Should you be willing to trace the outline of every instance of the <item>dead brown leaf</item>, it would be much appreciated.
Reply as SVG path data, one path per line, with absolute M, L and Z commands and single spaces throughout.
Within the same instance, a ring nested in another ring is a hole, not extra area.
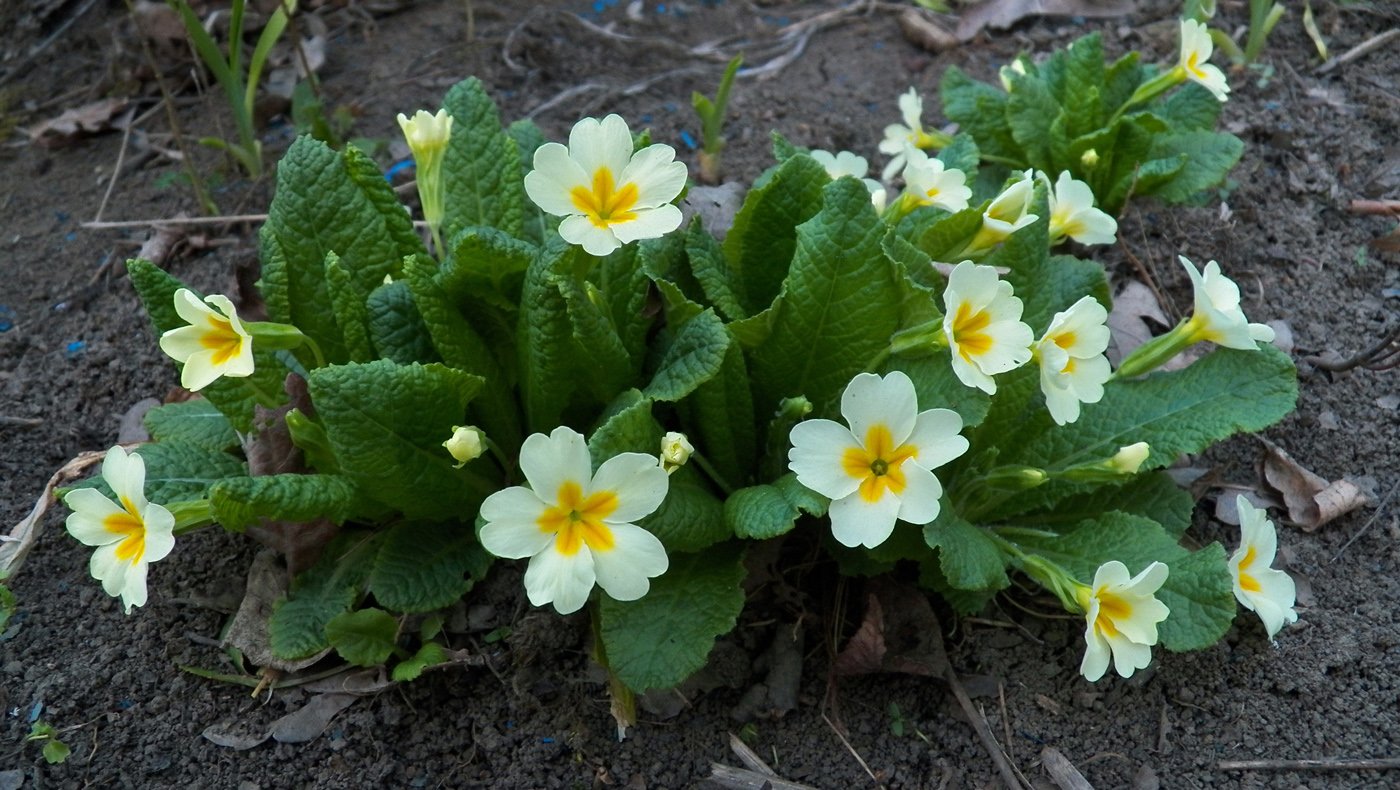
M 274 721 L 270 728 L 269 734 L 275 740 L 281 743 L 304 743 L 314 740 L 322 734 L 336 715 L 357 701 L 358 697 L 352 694 L 324 693 L 315 696 L 303 707 Z
M 1004 31 L 1021 20 L 1033 16 L 1067 16 L 1104 18 L 1124 15 L 1134 10 L 1136 3 L 1132 0 L 986 0 L 963 12 L 956 35 L 959 40 L 966 42 L 974 38 L 985 26 Z
M 244 597 L 224 637 L 224 643 L 240 650 L 246 658 L 256 666 L 270 668 L 289 673 L 297 672 L 317 662 L 329 652 L 329 648 L 301 660 L 291 661 L 278 657 L 271 648 L 268 624 L 275 603 L 286 595 L 289 578 L 285 568 L 273 550 L 265 549 L 256 555 L 250 568 Z
M 124 98 L 110 98 L 93 102 L 64 112 L 55 118 L 40 123 L 29 129 L 30 142 L 49 149 L 59 148 L 73 143 L 83 135 L 99 133 L 116 127 L 114 120 L 129 105 L 129 100 Z
M 1265 451 L 1261 464 L 1264 481 L 1283 497 L 1289 522 L 1309 532 L 1314 531 L 1338 517 L 1370 502 L 1368 495 L 1352 482 L 1343 478 L 1331 482 L 1298 464 L 1286 451 L 1269 441 L 1261 438 Z
M 949 666 L 942 640 L 941 627 L 925 596 L 917 590 L 886 580 L 872 581 L 864 622 L 835 660 L 834 669 L 839 675 L 854 675 L 878 672 L 893 672 L 939 678 L 947 677 Z
M 958 38 L 935 21 L 930 13 L 922 9 L 911 7 L 901 12 L 898 18 L 901 31 L 907 40 L 926 51 L 937 53 L 954 48 L 959 44 Z

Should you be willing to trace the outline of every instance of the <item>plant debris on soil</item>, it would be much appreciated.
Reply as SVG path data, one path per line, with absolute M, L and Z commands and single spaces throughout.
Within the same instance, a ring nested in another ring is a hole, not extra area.
M 1240 284 L 1250 317 L 1287 323 L 1301 371 L 1298 411 L 1257 440 L 1243 436 L 1190 463 L 1182 476 L 1197 494 L 1233 500 L 1240 490 L 1287 500 L 1279 561 L 1298 581 L 1300 619 L 1270 644 L 1257 620 L 1244 616 L 1221 643 L 1201 652 L 1157 655 L 1147 671 L 1090 685 L 1079 675 L 1083 622 L 1015 587 L 977 617 L 883 612 L 883 622 L 941 623 L 942 649 L 917 674 L 847 674 L 867 606 L 897 600 L 854 579 L 837 585 L 831 569 L 751 557 L 756 586 L 739 627 L 715 647 L 710 666 L 683 689 L 650 701 L 637 726 L 618 744 L 603 680 L 589 669 L 586 623 L 530 608 L 516 567 L 504 562 L 445 624 L 456 661 L 409 684 L 384 685 L 371 676 L 295 686 L 245 675 L 245 685 L 207 677 L 244 675 L 220 641 L 240 603 L 255 549 L 244 537 L 210 529 L 184 540 L 152 570 L 150 603 L 127 617 L 87 573 L 88 554 L 64 533 L 60 505 L 35 524 L 39 537 L 11 586 L 19 606 L 0 637 L 0 787 L 706 787 L 717 762 L 733 775 L 823 788 L 1036 786 L 1157 787 L 1375 787 L 1400 783 L 1400 507 L 1392 496 L 1400 476 L 1400 372 L 1354 360 L 1400 329 L 1400 272 L 1394 212 L 1350 212 L 1352 202 L 1400 200 L 1400 49 L 1362 45 L 1400 26 L 1400 10 L 1387 2 L 1312 2 L 1317 28 L 1339 58 L 1320 70 L 1297 5 L 1274 31 L 1259 67 L 1233 72 L 1222 124 L 1245 141 L 1245 155 L 1220 193 L 1198 208 L 1132 203 L 1120 220 L 1120 245 L 1098 253 L 1119 293 L 1133 293 L 1122 320 L 1139 331 L 1189 310 L 1190 288 L 1175 256 L 1221 261 Z M 723 176 L 749 183 L 770 163 L 770 130 L 804 146 L 874 155 L 884 125 L 898 120 L 896 97 L 913 85 L 925 95 L 926 122 L 938 120 L 937 82 L 949 64 L 985 81 L 1020 51 L 1041 54 L 1097 29 L 1111 57 L 1138 48 L 1149 63 L 1174 61 L 1179 1 L 1142 0 L 1123 16 L 1028 18 L 929 51 L 904 37 L 895 2 L 690 0 L 675 3 L 355 0 L 301 3 L 324 24 L 323 104 L 343 109 L 386 170 L 403 154 L 394 115 L 436 106 L 446 87 L 470 75 L 482 79 L 508 119 L 531 117 L 556 140 L 581 116 L 618 112 L 694 165 L 699 130 L 687 97 L 713 88 L 728 57 L 743 52 L 746 66 L 732 91 Z M 152 40 L 149 61 L 124 4 L 50 1 L 0 7 L 0 389 L 0 531 L 22 521 L 54 472 L 80 453 L 112 446 L 133 403 L 172 397 L 177 382 L 119 265 L 160 232 L 146 225 L 83 228 L 85 220 L 160 220 L 198 211 L 181 159 L 207 176 L 212 200 L 229 216 L 264 211 L 272 180 L 253 183 L 195 138 L 233 133 L 219 92 L 199 93 L 188 51 L 178 42 Z M 232 293 L 256 277 L 256 220 L 198 226 L 178 248 L 167 235 L 164 266 L 197 289 Z M 1187 541 L 1238 544 L 1238 530 L 1200 507 Z M 24 738 L 34 722 L 49 722 L 73 754 L 55 766 Z M 1319 527 L 1333 480 L 1367 503 Z M 920 654 L 880 642 L 860 670 L 910 666 Z M 262 133 L 271 158 L 292 141 L 293 126 L 274 113 Z M 1247 2 L 1221 0 L 1216 25 L 1230 31 L 1247 23 Z M 171 91 L 183 141 L 173 135 L 155 76 Z

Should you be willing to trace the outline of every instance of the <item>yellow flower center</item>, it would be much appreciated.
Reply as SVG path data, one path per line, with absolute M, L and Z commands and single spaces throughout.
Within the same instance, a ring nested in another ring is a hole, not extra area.
M 209 325 L 205 332 L 200 336 L 199 341 L 202 346 L 214 352 L 211 359 L 212 364 L 216 366 L 225 364 L 240 353 L 245 339 L 234 330 L 229 320 L 213 315 L 207 315 L 206 318 Z
M 843 453 L 842 462 L 843 470 L 852 477 L 860 480 L 859 493 L 868 504 L 880 501 L 887 490 L 898 497 L 908 484 L 901 468 L 904 462 L 917 456 L 918 448 L 907 444 L 895 447 L 890 430 L 883 424 L 878 423 L 868 428 L 863 447 L 849 448 Z
M 120 497 L 124 511 L 112 514 L 103 519 L 103 527 L 109 532 L 123 536 L 116 548 L 115 555 L 119 560 L 130 563 L 139 562 L 144 555 L 145 541 L 145 529 L 144 524 L 134 504 L 125 497 Z
M 1206 80 L 1206 75 L 1199 63 L 1199 52 L 1194 50 L 1188 53 L 1185 64 L 1186 70 L 1197 79 L 1202 80 Z
M 1252 574 L 1247 572 L 1250 569 L 1256 558 L 1256 551 L 1255 546 L 1251 545 L 1247 547 L 1245 555 L 1239 564 L 1239 582 L 1241 589 L 1251 592 L 1262 592 L 1262 586 Z
M 556 498 L 557 504 L 546 508 L 543 514 L 538 517 L 537 524 L 542 531 L 554 534 L 556 548 L 562 555 L 575 555 L 585 543 L 594 551 L 606 551 L 614 548 L 615 540 L 612 530 L 602 521 L 618 508 L 618 499 L 614 491 L 597 491 L 584 498 L 581 485 L 574 481 L 566 481 L 559 488 Z
M 971 303 L 964 301 L 959 306 L 954 318 L 953 327 L 953 341 L 956 345 L 959 353 L 966 361 L 971 362 L 973 356 L 980 356 L 990 351 L 994 344 L 992 336 L 984 330 L 991 324 L 991 316 L 984 310 L 977 310 L 972 307 Z
M 610 169 L 605 166 L 594 172 L 592 188 L 577 185 L 569 193 L 574 206 L 596 226 L 602 228 L 636 219 L 637 215 L 633 208 L 639 199 L 639 192 L 635 184 L 628 182 L 618 189 Z
M 1133 610 L 1131 604 L 1121 597 L 1100 588 L 1095 595 L 1099 602 L 1099 609 L 1095 624 L 1096 629 L 1107 638 L 1116 637 L 1119 633 L 1114 622 L 1131 618 Z

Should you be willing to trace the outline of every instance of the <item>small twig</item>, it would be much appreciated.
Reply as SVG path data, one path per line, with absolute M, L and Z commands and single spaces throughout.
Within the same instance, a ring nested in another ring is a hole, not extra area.
M 1400 487 L 1400 481 L 1397 482 L 1380 501 L 1372 515 L 1354 535 L 1347 540 L 1328 564 L 1334 562 L 1374 524 L 1379 518 L 1389 501 Z
M 1400 327 L 1385 336 L 1375 344 L 1352 357 L 1338 361 L 1316 356 L 1304 357 L 1305 361 L 1320 369 L 1332 372 L 1344 372 L 1360 367 L 1375 371 L 1383 371 L 1400 365 Z
M 0 415 L 0 426 L 8 425 L 20 427 L 38 427 L 44 424 L 43 418 L 27 418 L 4 415 Z
M 1004 750 L 996 740 L 985 717 L 976 709 L 956 673 L 949 664 L 946 669 L 944 677 L 966 717 L 974 729 L 985 750 L 995 765 L 1003 781 L 1010 790 L 1022 790 L 1025 786 L 1019 779 Z
M 827 715 L 823 712 L 822 717 L 832 731 L 867 774 L 877 786 L 883 789 L 884 787 L 865 761 Z
M 1349 202 L 1348 211 L 1353 214 L 1374 215 L 1400 215 L 1400 200 L 1376 200 L 1354 199 Z
M 266 222 L 268 214 L 245 214 L 202 217 L 183 217 L 118 221 L 93 221 L 80 223 L 80 227 L 94 230 L 125 229 L 145 227 L 214 225 L 247 222 Z
M 98 208 L 93 221 L 100 221 L 112 194 L 116 183 L 121 174 L 133 128 L 136 108 L 132 107 L 126 112 L 126 116 L 121 122 L 123 126 L 123 135 L 116 162 L 103 197 Z
M 1383 770 L 1400 769 L 1400 758 L 1353 759 L 1343 758 L 1320 758 L 1322 759 L 1274 760 L 1267 759 L 1259 760 L 1227 761 L 1223 760 L 1218 763 L 1218 768 L 1225 771 L 1246 770 L 1334 770 L 1342 771 L 1359 770 Z
M 730 732 L 728 736 L 730 749 L 740 761 L 751 771 L 771 777 L 777 777 L 776 772 L 755 752 L 735 734 Z
M 712 763 L 709 781 L 722 787 L 735 790 L 816 790 L 810 786 L 792 782 L 746 769 L 736 768 L 718 763 Z
M 1041 751 L 1041 758 L 1042 766 L 1049 775 L 1054 783 L 1063 790 L 1093 790 L 1093 787 L 1076 767 L 1056 748 L 1048 746 Z
M 1369 39 L 1353 47 L 1334 59 L 1330 60 L 1314 69 L 1314 74 L 1325 74 L 1340 66 L 1357 59 L 1387 44 L 1391 41 L 1400 37 L 1400 27 L 1376 35 Z

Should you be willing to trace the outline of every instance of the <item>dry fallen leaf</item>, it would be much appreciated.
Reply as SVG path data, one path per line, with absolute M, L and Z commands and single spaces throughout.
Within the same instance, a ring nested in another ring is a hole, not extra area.
M 835 660 L 834 671 L 841 675 L 853 675 L 877 672 L 894 672 L 940 678 L 946 678 L 949 668 L 940 625 L 925 596 L 917 590 L 885 580 L 872 581 L 865 620 Z
M 115 127 L 114 118 L 129 106 L 126 98 L 111 98 L 97 101 L 66 111 L 57 117 L 37 124 L 29 130 L 30 142 L 46 148 L 58 148 L 74 143 L 81 135 L 102 132 Z
M 959 43 L 958 38 L 935 22 L 930 13 L 922 9 L 910 7 L 900 13 L 898 20 L 901 31 L 907 40 L 926 51 L 936 53 L 955 48 Z
M 256 554 L 249 571 L 244 597 L 223 639 L 224 643 L 241 651 L 246 659 L 256 666 L 274 669 L 288 673 L 297 672 L 314 664 L 330 652 L 329 648 L 302 659 L 293 661 L 280 658 L 271 648 L 268 626 L 275 602 L 286 597 L 289 581 L 288 573 L 273 550 L 265 549 Z
M 1289 522 L 1310 532 L 1371 501 L 1366 493 L 1351 481 L 1344 479 L 1330 482 L 1298 464 L 1286 451 L 1269 441 L 1261 438 L 1266 450 L 1261 464 L 1265 482 L 1283 497 Z
M 985 26 L 1001 30 L 1007 29 L 1022 19 L 1032 16 L 1066 16 L 1099 18 L 1120 16 L 1133 11 L 1136 4 L 1133 0 L 986 0 L 963 12 L 956 35 L 962 42 L 971 41 Z
M 324 693 L 315 696 L 303 707 L 274 721 L 270 728 L 270 734 L 273 739 L 281 743 L 304 743 L 314 740 L 322 734 L 335 716 L 360 698 L 352 694 Z

